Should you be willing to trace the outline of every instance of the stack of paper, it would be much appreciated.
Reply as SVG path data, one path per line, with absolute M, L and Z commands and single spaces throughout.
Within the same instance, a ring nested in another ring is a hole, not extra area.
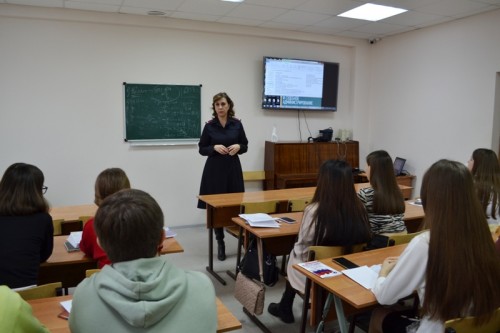
M 82 238 L 82 231 L 77 231 L 75 232 L 71 232 L 67 239 L 68 242 L 75 247 L 78 247 L 80 242 Z
M 253 214 L 239 214 L 239 218 L 240 217 L 246 221 L 246 223 L 253 227 L 262 227 L 279 228 L 280 226 L 278 222 L 276 221 L 277 219 L 270 216 L 270 215 L 263 213 L 257 213 Z
M 380 265 L 376 265 L 371 268 L 367 266 L 363 266 L 351 269 L 343 270 L 342 273 L 367 289 L 372 289 L 378 277 L 378 270 L 380 270 Z
M 341 274 L 341 273 L 337 271 L 323 263 L 318 261 L 310 261 L 312 262 L 299 263 L 298 265 L 318 276 L 321 278 L 325 278 L 337 276 Z

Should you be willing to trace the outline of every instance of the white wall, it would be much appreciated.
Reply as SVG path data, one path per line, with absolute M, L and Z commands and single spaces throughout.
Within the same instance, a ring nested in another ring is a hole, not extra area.
M 166 224 L 173 226 L 205 223 L 204 211 L 195 208 L 200 178 L 205 159 L 198 154 L 196 146 L 133 148 L 123 142 L 123 107 L 122 82 L 186 84 L 202 84 L 203 121 L 210 119 L 211 95 L 226 90 L 235 101 L 237 116 L 242 119 L 250 141 L 249 152 L 241 157 L 244 170 L 263 169 L 264 141 L 270 139 L 273 124 L 277 125 L 280 140 L 299 140 L 297 112 L 278 114 L 259 108 L 262 76 L 262 59 L 263 55 L 307 58 L 340 62 L 339 112 L 325 114 L 311 113 L 307 115 L 307 123 L 312 135 L 324 127 L 353 128 L 354 138 L 360 141 L 361 168 L 367 153 L 375 149 L 385 149 L 395 156 L 407 157 L 407 170 L 417 175 L 416 196 L 424 171 L 439 158 L 449 158 L 465 162 L 476 147 L 489 147 L 497 151 L 499 146 L 491 145 L 499 117 L 494 115 L 496 73 L 500 71 L 500 10 L 384 39 L 371 46 L 363 40 L 340 39 L 326 36 L 158 18 L 6 5 L 0 4 L 0 171 L 15 162 L 22 161 L 38 165 L 46 174 L 47 196 L 53 206 L 88 203 L 93 200 L 93 184 L 96 176 L 104 167 L 121 166 L 130 177 L 133 186 L 150 192 L 159 202 L 166 214 Z M 305 121 L 301 120 L 302 139 L 309 137 Z
M 500 10 L 495 11 L 381 40 L 370 49 L 371 68 L 370 89 L 370 136 L 368 142 L 368 150 L 387 149 L 393 157 L 398 156 L 407 158 L 406 170 L 417 175 L 416 188 L 414 195 L 418 196 L 422 176 L 426 169 L 434 162 L 441 158 L 447 158 L 466 163 L 473 150 L 480 147 L 490 148 L 498 153 L 498 137 L 499 115 L 494 115 L 495 94 L 497 74 L 500 70 Z M 496 113 L 500 112 L 498 105 Z
M 325 36 L 149 17 L 6 5 L 0 4 L 0 43 L 1 47 L 0 76 L 0 166 L 1 173 L 12 163 L 21 161 L 38 165 L 44 173 L 49 190 L 46 195 L 53 206 L 84 204 L 93 201 L 93 184 L 98 173 L 106 167 L 122 167 L 127 173 L 133 186 L 149 192 L 157 199 L 165 213 L 167 225 L 173 226 L 205 223 L 205 212 L 195 208 L 200 179 L 205 158 L 199 155 L 196 146 L 133 148 L 123 141 L 123 101 L 122 82 L 141 83 L 202 84 L 203 123 L 211 118 L 211 96 L 220 91 L 226 91 L 235 101 L 236 116 L 242 120 L 250 142 L 248 153 L 241 156 L 244 170 L 263 170 L 264 141 L 270 139 L 273 124 L 277 125 L 279 140 L 304 140 L 326 127 L 353 129 L 355 139 L 365 142 L 368 127 L 367 98 L 368 93 L 367 46 L 365 41 L 336 38 Z M 335 113 L 308 113 L 306 123 L 301 115 L 300 136 L 296 110 L 280 113 L 261 110 L 259 105 L 262 86 L 262 59 L 264 55 L 316 59 L 340 63 L 339 111 Z M 255 190 L 255 183 L 248 187 Z

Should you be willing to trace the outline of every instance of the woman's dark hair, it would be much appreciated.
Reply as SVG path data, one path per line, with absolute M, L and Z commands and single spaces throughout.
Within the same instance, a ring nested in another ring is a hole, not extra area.
M 472 157 L 474 163 L 471 172 L 474 177 L 476 189 L 484 212 L 494 218 L 497 218 L 497 212 L 500 199 L 500 164 L 497 156 L 495 152 L 489 149 L 481 148 L 474 150 Z M 486 211 L 490 201 L 492 205 L 490 213 Z
M 405 210 L 405 205 L 402 193 L 397 183 L 394 171 L 393 162 L 389 154 L 383 150 L 378 150 L 371 153 L 366 157 L 366 161 L 370 169 L 370 183 L 374 190 L 373 214 L 402 214 Z
M 212 108 L 213 112 L 212 115 L 213 117 L 217 117 L 217 113 L 215 109 L 215 103 L 220 100 L 220 99 L 225 98 L 229 105 L 229 109 L 227 114 L 228 118 L 231 118 L 235 116 L 234 105 L 234 103 L 230 97 L 225 92 L 221 92 L 213 96 Z
M 5 216 L 15 216 L 30 215 L 49 211 L 49 205 L 43 195 L 42 188 L 44 185 L 44 176 L 41 170 L 36 166 L 24 163 L 15 163 L 7 168 L 0 182 L 0 215 Z
M 130 188 L 130 183 L 128 178 L 126 174 L 122 169 L 118 168 L 108 168 L 101 172 L 98 176 L 95 183 L 95 204 L 99 206 L 102 201 L 107 197 L 112 194 L 120 190 Z
M 318 245 L 345 246 L 350 246 L 366 242 L 371 238 L 368 216 L 364 206 L 357 196 L 354 186 L 352 168 L 347 162 L 338 160 L 327 160 L 321 166 L 319 172 L 317 187 L 311 203 L 317 203 L 317 208 L 314 216 L 315 224 L 315 240 L 314 244 Z
M 133 260 L 141 258 L 150 258 L 156 256 L 158 251 L 158 247 L 162 240 L 164 223 L 164 217 L 161 209 L 155 200 L 148 193 L 135 189 L 124 189 L 109 196 L 103 200 L 96 213 L 94 224 L 96 233 L 101 246 L 109 257 L 110 261 L 114 263 Z
M 426 286 L 422 309 L 424 314 L 435 320 L 445 321 L 450 319 L 468 316 L 478 317 L 478 324 L 487 321 L 491 316 L 493 311 L 500 307 L 500 258 L 495 249 L 491 234 L 475 190 L 472 175 L 463 163 L 447 160 L 440 160 L 432 165 L 424 175 L 421 188 L 421 197 L 425 213 L 424 227 L 430 230 L 430 237 L 426 275 Z

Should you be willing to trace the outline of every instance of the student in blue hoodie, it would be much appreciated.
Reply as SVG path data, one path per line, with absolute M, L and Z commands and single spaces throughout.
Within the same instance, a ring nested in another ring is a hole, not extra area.
M 217 320 L 215 293 L 211 282 L 207 276 L 199 272 L 188 272 L 177 268 L 170 263 L 165 256 L 159 256 L 164 236 L 164 218 L 160 207 L 150 195 L 140 190 L 130 189 L 120 191 L 106 198 L 101 204 L 96 214 L 94 224 L 98 240 L 113 264 L 106 266 L 98 273 L 82 281 L 75 290 L 69 324 L 72 333 L 89 332 L 97 333 L 124 332 L 216 332 Z

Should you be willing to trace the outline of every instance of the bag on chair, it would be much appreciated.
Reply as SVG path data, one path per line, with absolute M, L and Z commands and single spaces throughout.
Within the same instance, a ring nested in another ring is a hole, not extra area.
M 252 239 L 246 252 L 240 264 L 239 270 L 246 276 L 250 278 L 255 280 L 260 281 L 258 252 L 256 242 L 257 244 L 257 239 Z M 274 286 L 279 279 L 279 270 L 277 266 L 277 261 L 276 256 L 268 253 L 263 249 L 262 269 L 263 273 L 263 283 L 268 286 Z
M 263 313 L 265 296 L 265 287 L 263 283 L 253 280 L 247 277 L 241 272 L 239 272 L 236 278 L 234 294 L 235 298 L 253 315 L 259 315 Z

